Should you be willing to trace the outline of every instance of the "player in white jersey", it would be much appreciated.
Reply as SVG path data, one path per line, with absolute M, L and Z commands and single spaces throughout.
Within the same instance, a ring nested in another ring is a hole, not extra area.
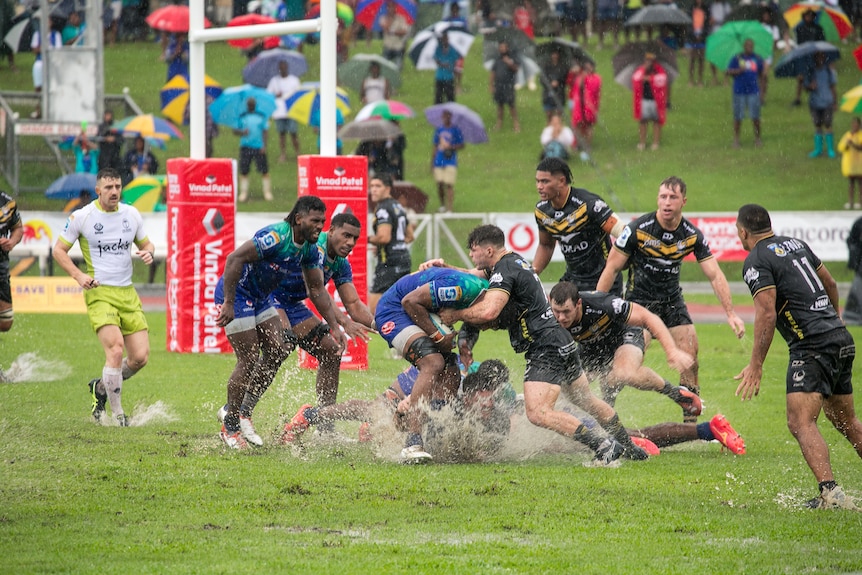
M 93 401 L 92 413 L 97 422 L 101 421 L 107 401 L 120 426 L 129 426 L 129 420 L 124 413 L 121 402 L 121 390 L 123 381 L 130 378 L 146 365 L 149 352 L 148 327 L 139 297 L 132 283 L 132 244 L 138 248 L 133 253 L 147 265 L 152 265 L 154 257 L 154 247 L 144 231 L 142 217 L 135 207 L 120 203 L 122 185 L 119 172 L 108 167 L 98 172 L 96 184 L 97 199 L 71 214 L 53 250 L 54 260 L 83 288 L 90 321 L 104 349 L 106 360 L 101 377 L 90 381 L 89 386 Z M 68 250 L 78 241 L 86 263 L 86 272 L 80 270 L 72 260 Z

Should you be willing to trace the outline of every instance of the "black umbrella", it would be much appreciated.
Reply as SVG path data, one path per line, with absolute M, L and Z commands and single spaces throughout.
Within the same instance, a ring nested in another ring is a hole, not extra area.
M 505 28 L 499 27 L 484 37 L 485 44 L 494 43 L 495 46 L 502 42 L 506 42 L 510 50 L 514 53 L 532 55 L 532 48 L 534 44 L 530 38 L 520 30 L 515 28 Z
M 15 53 L 29 51 L 34 29 L 38 24 L 37 13 L 24 11 L 11 21 L 9 30 L 3 39 L 4 43 Z
M 346 140 L 358 140 L 373 141 L 386 140 L 400 135 L 403 133 L 399 126 L 388 120 L 382 119 L 366 119 L 368 120 L 355 121 L 347 123 L 338 130 L 338 138 Z
M 756 4 L 743 4 L 734 8 L 725 19 L 725 21 L 742 21 L 744 20 L 760 22 L 764 11 L 769 11 L 771 18 L 771 23 L 778 27 L 781 32 L 786 32 L 789 28 L 787 23 L 780 11 L 775 10 L 770 7 Z
M 690 16 L 675 6 L 663 4 L 644 6 L 625 22 L 625 26 L 651 26 L 668 25 L 687 26 L 693 24 Z
M 678 76 L 678 70 L 675 52 L 662 43 L 655 41 L 646 41 L 644 42 L 633 42 L 622 47 L 612 58 L 612 63 L 615 81 L 620 84 L 630 89 L 632 88 L 631 77 L 636 69 L 643 64 L 647 53 L 652 53 L 656 55 L 656 61 L 666 70 L 670 83 Z
M 535 50 L 535 59 L 540 66 L 544 66 L 550 59 L 552 53 L 556 52 L 560 54 L 560 60 L 568 69 L 573 61 L 582 63 L 589 62 L 595 66 L 595 61 L 581 45 L 572 41 L 556 38 L 549 42 L 538 45 Z
M 818 41 L 816 42 L 806 42 L 782 56 L 775 66 L 774 70 L 776 78 L 788 78 L 802 76 L 810 69 L 814 67 L 814 57 L 816 53 L 821 52 L 825 54 L 827 63 L 835 61 L 840 58 L 840 52 L 838 48 L 827 42 Z

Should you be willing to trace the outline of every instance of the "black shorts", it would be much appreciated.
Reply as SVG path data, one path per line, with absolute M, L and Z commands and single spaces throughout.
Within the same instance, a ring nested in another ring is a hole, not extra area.
M 804 345 L 795 345 L 790 351 L 786 382 L 786 393 L 802 392 L 822 394 L 826 398 L 835 395 L 843 395 L 852 394 L 852 369 L 855 356 L 855 343 L 847 329 L 841 328 L 804 340 Z
M 377 294 L 383 293 L 398 281 L 397 280 L 411 272 L 411 263 L 408 261 L 403 263 L 399 263 L 391 265 L 387 263 L 378 263 L 375 269 L 373 282 L 370 292 Z
M 573 283 L 578 286 L 579 291 L 591 291 L 595 290 L 599 276 L 587 277 L 578 275 L 567 267 L 566 271 L 559 281 L 565 281 Z M 615 278 L 612 286 L 608 293 L 622 297 L 623 291 L 623 278 L 620 272 Z
M 644 328 L 636 327 L 629 327 L 618 337 L 611 338 L 607 341 L 602 341 L 591 344 L 580 344 L 580 354 L 583 365 L 590 373 L 606 374 L 611 371 L 616 351 L 623 345 L 633 345 L 643 353 L 645 348 Z
M 685 325 L 692 325 L 693 323 L 682 295 L 680 295 L 675 298 L 670 300 L 654 301 L 642 301 L 632 300 L 646 308 L 649 311 L 660 317 L 664 324 L 669 328 Z
M 12 304 L 11 282 L 10 281 L 9 264 L 8 260 L 6 261 L 0 261 L 0 301 Z
M 439 104 L 447 102 L 455 102 L 455 80 L 435 80 L 435 104 Z
M 244 176 L 249 174 L 252 160 L 254 160 L 257 169 L 260 174 L 265 175 L 268 173 L 268 163 L 266 153 L 261 149 L 257 149 L 245 147 L 240 147 L 240 155 L 239 168 L 240 174 Z
M 568 385 L 575 381 L 583 372 L 579 351 L 579 346 L 563 328 L 559 328 L 560 332 L 555 332 L 549 337 L 544 337 L 541 341 L 533 342 L 525 353 L 526 363 L 524 381 L 546 382 L 555 385 Z
M 831 127 L 833 122 L 833 108 L 829 107 L 825 108 L 818 108 L 810 107 L 809 109 L 812 120 L 815 127 Z
M 500 106 L 506 105 L 513 106 L 515 105 L 515 93 L 514 86 L 507 86 L 505 87 L 501 87 L 495 88 L 493 97 L 496 104 Z

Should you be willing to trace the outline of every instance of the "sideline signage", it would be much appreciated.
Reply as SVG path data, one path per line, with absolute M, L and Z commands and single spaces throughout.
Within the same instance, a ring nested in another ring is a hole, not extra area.
M 69 277 L 14 276 L 10 278 L 13 302 L 15 311 L 19 313 L 64 313 L 85 314 L 87 311 L 83 295 L 83 290 L 73 278 Z

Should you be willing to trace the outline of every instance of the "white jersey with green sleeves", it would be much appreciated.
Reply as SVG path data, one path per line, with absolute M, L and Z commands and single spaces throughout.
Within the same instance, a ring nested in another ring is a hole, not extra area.
M 128 286 L 132 284 L 132 261 L 131 252 L 132 244 L 142 245 L 147 239 L 141 214 L 135 207 L 120 203 L 117 212 L 104 212 L 96 200 L 71 214 L 59 239 L 70 247 L 78 240 L 86 263 L 88 274 L 95 278 L 101 285 L 112 286 Z

